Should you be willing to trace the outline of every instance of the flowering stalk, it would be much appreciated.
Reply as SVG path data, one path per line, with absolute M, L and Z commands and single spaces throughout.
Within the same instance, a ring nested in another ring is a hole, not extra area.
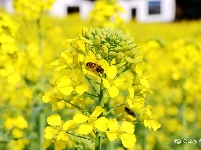
M 99 106 L 104 107 L 104 88 L 103 83 L 101 78 L 100 88 L 99 101 Z
M 101 150 L 101 138 L 100 133 L 97 133 L 96 136 L 95 146 L 95 150 Z
M 108 138 L 110 142 L 120 139 L 124 148 L 131 148 L 135 146 L 136 138 L 134 132 L 136 122 L 138 120 L 150 129 L 157 130 L 161 125 L 153 119 L 150 107 L 144 106 L 145 97 L 147 92 L 150 92 L 149 85 L 147 80 L 148 76 L 143 75 L 141 68 L 142 58 L 140 55 L 139 50 L 133 40 L 129 35 L 124 35 L 122 31 L 116 30 L 109 28 L 92 28 L 90 29 L 84 28 L 82 34 L 75 39 L 67 39 L 68 49 L 60 54 L 62 56 L 51 64 L 55 65 L 58 78 L 52 90 L 47 91 L 43 97 L 43 102 L 52 104 L 52 109 L 55 110 L 59 109 L 58 103 L 62 102 L 66 102 L 67 108 L 63 107 L 65 109 L 78 109 L 72 118 L 72 120 L 64 121 L 61 118 L 59 114 L 52 115 L 48 117 L 47 121 L 49 125 L 45 128 L 44 136 L 45 140 L 43 147 L 47 148 L 52 142 L 56 149 L 63 149 L 68 147 L 68 141 L 72 139 L 72 135 L 80 135 L 79 138 L 85 136 L 89 139 L 95 139 L 94 148 L 97 150 L 101 150 L 102 142 L 101 143 L 102 137 Z
M 102 81 L 102 78 L 101 80 L 100 87 L 99 102 L 99 106 L 104 107 L 104 89 Z M 101 150 L 101 137 L 99 132 L 96 133 L 95 149 L 96 150 Z

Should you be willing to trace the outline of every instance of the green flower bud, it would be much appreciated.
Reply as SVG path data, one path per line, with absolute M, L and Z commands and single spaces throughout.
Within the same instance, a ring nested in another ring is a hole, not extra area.
M 95 31 L 96 35 L 101 35 L 102 34 L 102 30 L 99 28 L 95 28 Z
M 100 54 L 96 54 L 96 58 L 99 60 L 103 58 L 102 57 Z
M 123 53 L 124 52 L 129 50 L 128 47 L 128 45 L 124 45 L 122 48 Z
M 133 43 L 133 44 L 128 45 L 128 49 L 130 50 L 137 47 L 137 45 Z
M 92 34 L 88 32 L 86 34 L 86 38 L 91 39 L 89 40 L 94 40 L 94 38 Z
M 82 35 L 85 36 L 87 35 L 85 34 L 89 31 L 88 30 L 85 26 L 82 30 Z
M 114 34 L 111 38 L 111 41 L 115 41 L 117 38 Z
M 143 62 L 143 59 L 141 57 L 137 57 L 133 60 L 133 64 L 137 64 Z
M 127 43 L 124 41 L 119 43 L 120 46 L 123 46 Z
M 120 51 L 117 55 L 116 60 L 117 63 L 120 63 L 124 56 L 125 55 L 121 52 Z
M 134 43 L 134 38 L 130 38 L 130 40 L 128 40 L 127 39 L 126 44 L 130 44 Z
M 117 53 L 113 51 L 111 51 L 108 53 L 109 57 L 113 58 L 117 56 Z
M 139 49 L 135 49 L 131 51 L 131 56 L 134 57 L 138 56 L 140 53 Z
M 81 36 L 80 35 L 79 39 L 83 40 L 84 43 L 91 45 L 93 45 L 93 42 L 92 41 L 85 38 Z
M 122 48 L 119 46 L 118 46 L 114 48 L 113 51 L 118 52 L 120 52 Z
M 109 56 L 108 55 L 108 49 L 106 45 L 102 45 L 102 55 L 105 57 Z
M 124 60 L 128 63 L 133 63 L 134 61 L 135 60 L 130 57 L 126 56 L 125 55 Z
M 110 48 L 110 44 L 108 43 L 104 44 L 108 47 L 106 48 Z
M 94 44 L 96 45 L 100 45 L 101 41 L 100 42 L 100 37 L 97 35 L 95 35 L 95 39 Z

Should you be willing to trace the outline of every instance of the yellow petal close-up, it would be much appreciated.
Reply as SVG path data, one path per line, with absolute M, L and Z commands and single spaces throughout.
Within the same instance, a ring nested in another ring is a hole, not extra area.
M 43 95 L 42 100 L 44 103 L 48 103 L 52 101 L 51 96 L 50 98 L 51 94 L 49 92 L 45 92 L 44 97 Z
M 110 91 L 108 91 L 111 98 L 113 98 L 117 96 L 118 96 L 119 92 L 119 90 L 116 86 L 112 85 L 109 90 Z
M 67 141 L 69 138 L 69 137 L 65 131 L 60 131 L 57 137 L 57 140 L 61 140 L 59 139 Z
M 75 122 L 73 120 L 70 120 L 66 121 L 63 125 L 63 130 L 67 130 L 75 127 Z
M 73 118 L 73 120 L 76 124 L 81 123 L 83 123 L 87 121 L 88 119 L 88 117 L 84 115 L 80 114 L 76 114 Z
M 133 134 L 134 132 L 134 125 L 130 122 L 124 121 L 121 126 L 122 131 L 127 132 L 125 133 Z
M 137 64 L 135 70 L 138 75 L 142 75 L 142 71 L 141 66 L 140 64 Z
M 110 89 L 111 84 L 110 83 L 108 80 L 103 78 L 102 80 L 103 82 L 104 87 L 108 89 Z
M 145 79 L 140 79 L 140 83 L 144 86 L 149 89 L 150 87 L 150 86 L 149 82 Z
M 107 125 L 110 131 L 117 131 L 119 127 L 118 123 L 116 119 L 109 119 L 108 124 Z
M 108 129 L 107 125 L 108 121 L 108 119 L 104 117 L 102 117 L 98 118 L 94 123 L 94 126 L 99 130 L 103 132 L 104 132 Z
M 83 124 L 79 126 L 79 134 L 83 134 L 86 135 L 92 132 L 93 128 L 93 126 L 91 125 L 87 125 Z
M 117 73 L 117 68 L 113 65 L 109 67 L 107 74 L 107 78 L 110 79 L 114 79 Z
M 111 142 L 117 139 L 118 137 L 117 138 L 118 132 L 116 131 L 107 131 L 106 134 L 108 138 Z
M 121 76 L 117 78 L 116 78 L 113 83 L 114 83 L 115 86 L 120 86 L 125 83 L 125 77 Z
M 62 121 L 61 123 L 61 118 L 59 114 L 55 114 L 50 116 L 47 118 L 47 120 L 48 124 L 52 126 L 57 126 L 61 125 Z
M 80 95 L 81 95 L 88 90 L 88 88 L 87 84 L 83 83 L 79 84 L 79 85 L 75 87 L 75 91 Z
M 45 138 L 42 146 L 43 148 L 47 148 L 52 142 L 52 139 L 47 139 Z
M 68 50 L 65 51 L 61 53 L 61 57 L 65 59 L 65 60 L 68 64 L 72 64 L 73 62 L 73 57 L 72 53 Z
M 103 111 L 104 113 L 104 109 L 102 107 L 98 106 L 97 105 L 91 116 L 97 118 Z
M 132 134 L 125 133 L 121 135 L 120 138 L 122 141 L 123 146 L 126 148 L 131 148 L 135 146 L 136 140 L 136 136 L 133 134 Z
M 152 127 L 154 131 L 155 131 L 162 126 L 156 121 L 152 119 L 147 120 L 146 118 L 144 121 L 144 126 L 149 128 L 151 130 Z
M 70 95 L 73 90 L 74 89 L 72 85 L 72 81 L 66 76 L 62 77 L 62 78 L 58 80 L 57 84 L 57 88 L 59 92 L 63 93 L 65 95 Z
M 71 94 L 71 92 L 75 89 L 71 86 L 65 86 L 67 87 L 62 87 L 58 88 L 59 92 L 60 92 L 67 96 Z
M 131 98 L 135 97 L 134 96 L 134 89 L 131 85 L 128 89 L 128 91 L 130 95 Z
M 47 126 L 44 131 L 44 135 L 45 139 L 52 139 L 56 132 L 56 131 L 53 127 L 49 126 Z

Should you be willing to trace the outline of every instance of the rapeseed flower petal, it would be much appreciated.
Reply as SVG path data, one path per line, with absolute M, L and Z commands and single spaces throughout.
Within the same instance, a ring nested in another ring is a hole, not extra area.
M 88 88 L 87 84 L 83 83 L 79 84 L 79 85 L 75 87 L 75 91 L 80 95 L 81 95 L 88 90 Z
M 102 107 L 98 106 L 96 106 L 96 107 L 92 114 L 91 115 L 92 117 L 97 118 L 100 114 L 104 112 L 104 109 Z
M 134 133 L 134 125 L 130 122 L 124 121 L 121 126 L 121 130 L 127 133 L 132 134 Z
M 83 124 L 79 126 L 79 134 L 83 134 L 86 135 L 92 132 L 93 128 L 93 126 L 91 125 Z
M 112 85 L 108 91 L 111 98 L 112 98 L 116 97 L 119 93 L 119 90 L 116 86 Z
M 76 114 L 73 118 L 73 120 L 76 124 L 81 123 L 83 123 L 87 121 L 88 119 L 88 117 L 84 115 L 80 114 Z
M 52 127 L 51 126 L 47 126 L 44 131 L 44 135 L 45 139 L 52 139 L 52 138 L 55 134 L 56 130 Z
M 110 131 L 117 131 L 118 129 L 118 123 L 116 119 L 109 119 L 108 124 L 107 125 Z
M 108 138 L 111 142 L 117 139 L 118 137 L 118 132 L 114 131 L 106 131 L 106 134 Z
M 50 116 L 47 118 L 47 120 L 48 124 L 52 126 L 57 126 L 61 125 L 62 121 L 61 122 L 61 118 L 59 114 L 55 114 Z
M 132 134 L 125 133 L 121 135 L 120 138 L 124 147 L 126 148 L 130 148 L 134 147 L 134 146 L 136 142 L 136 136 L 133 134 Z
M 98 118 L 94 123 L 94 126 L 99 130 L 103 132 L 104 132 L 108 129 L 107 125 L 108 119 L 104 117 L 102 117 Z

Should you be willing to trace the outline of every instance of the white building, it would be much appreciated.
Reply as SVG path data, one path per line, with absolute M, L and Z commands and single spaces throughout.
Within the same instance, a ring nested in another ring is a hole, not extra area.
M 121 14 L 124 20 L 127 21 L 131 20 L 133 18 L 141 22 L 169 22 L 174 20 L 175 16 L 175 11 L 176 5 L 175 0 L 118 0 L 118 3 L 124 8 L 125 12 L 125 13 Z M 56 0 L 53 6 L 51 12 L 50 10 L 51 15 L 59 17 L 64 17 L 70 13 L 74 11 L 79 12 L 81 18 L 83 19 L 87 19 L 89 15 L 90 10 L 94 7 L 94 2 L 89 1 L 85 0 Z M 7 11 L 11 12 L 15 11 L 14 10 L 12 6 L 12 0 L 0 0 L 0 5 L 2 5 Z

